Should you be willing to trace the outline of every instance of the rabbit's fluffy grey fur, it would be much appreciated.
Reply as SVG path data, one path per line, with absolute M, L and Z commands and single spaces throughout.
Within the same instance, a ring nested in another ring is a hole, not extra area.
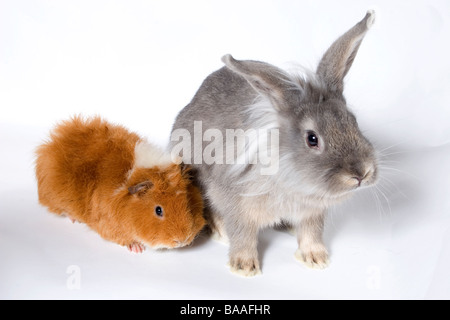
M 222 164 L 207 164 L 194 161 L 195 153 L 203 152 L 209 141 L 202 141 L 202 147 L 180 154 L 185 162 L 191 163 L 197 171 L 197 178 L 208 206 L 210 224 L 217 234 L 230 240 L 229 263 L 232 271 L 247 276 L 258 274 L 260 270 L 257 247 L 259 229 L 282 223 L 295 227 L 299 246 L 295 257 L 310 267 L 324 268 L 328 263 L 328 253 L 322 239 L 325 212 L 328 207 L 348 197 L 358 188 L 374 184 L 377 178 L 377 161 L 373 146 L 360 132 L 355 116 L 348 110 L 343 94 L 344 78 L 352 64 L 364 36 L 374 21 L 375 13 L 369 10 L 363 19 L 335 41 L 323 56 L 315 73 L 300 77 L 292 75 L 272 65 L 257 61 L 237 61 L 230 54 L 223 57 L 224 67 L 207 77 L 193 99 L 177 116 L 173 130 L 184 129 L 194 136 L 194 121 L 201 121 L 202 134 L 211 128 L 220 130 L 225 138 L 227 129 L 262 129 L 266 130 L 277 129 L 277 150 L 268 150 L 278 155 L 276 171 L 270 174 L 261 174 L 263 163 L 228 164 L 224 150 Z M 246 141 L 244 152 L 251 153 L 258 149 L 260 142 Z M 172 148 L 178 143 L 174 139 L 171 143 Z

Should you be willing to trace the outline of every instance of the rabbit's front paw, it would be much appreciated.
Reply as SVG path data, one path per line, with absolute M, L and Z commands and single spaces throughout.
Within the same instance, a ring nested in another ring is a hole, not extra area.
M 259 262 L 257 258 L 252 258 L 236 257 L 230 259 L 229 266 L 232 273 L 246 277 L 250 277 L 261 274 L 261 271 L 259 266 Z
M 313 269 L 324 269 L 328 266 L 329 262 L 328 256 L 328 252 L 324 245 L 320 244 L 321 245 L 315 245 L 308 248 L 303 248 L 302 251 L 299 247 L 295 253 L 295 258 L 301 262 L 306 266 Z

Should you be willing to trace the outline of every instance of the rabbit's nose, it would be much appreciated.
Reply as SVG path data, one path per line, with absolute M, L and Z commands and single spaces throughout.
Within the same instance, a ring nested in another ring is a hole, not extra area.
M 367 168 L 363 174 L 358 174 L 352 177 L 354 179 L 358 182 L 357 188 L 358 187 L 360 187 L 363 181 L 370 178 L 371 177 L 373 173 L 373 169 L 371 168 Z
M 352 178 L 357 180 L 358 182 L 358 187 L 362 186 L 361 185 L 362 179 L 359 177 L 352 177 Z

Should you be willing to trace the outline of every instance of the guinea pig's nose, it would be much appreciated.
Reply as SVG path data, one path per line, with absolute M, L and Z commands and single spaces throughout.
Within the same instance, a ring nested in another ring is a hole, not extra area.
M 191 234 L 189 234 L 183 239 L 176 239 L 174 240 L 175 246 L 176 247 L 182 247 L 190 244 Z
M 186 246 L 187 243 L 185 241 L 175 240 L 174 241 L 174 247 L 177 248 L 181 247 Z

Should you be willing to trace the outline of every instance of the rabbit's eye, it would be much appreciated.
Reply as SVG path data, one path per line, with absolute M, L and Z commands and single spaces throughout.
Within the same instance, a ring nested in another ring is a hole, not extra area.
M 155 209 L 155 213 L 157 216 L 162 217 L 163 215 L 163 210 L 161 206 L 156 206 Z
M 309 147 L 312 148 L 317 148 L 318 146 L 319 141 L 317 135 L 313 132 L 311 131 L 307 133 L 307 136 L 306 141 Z

